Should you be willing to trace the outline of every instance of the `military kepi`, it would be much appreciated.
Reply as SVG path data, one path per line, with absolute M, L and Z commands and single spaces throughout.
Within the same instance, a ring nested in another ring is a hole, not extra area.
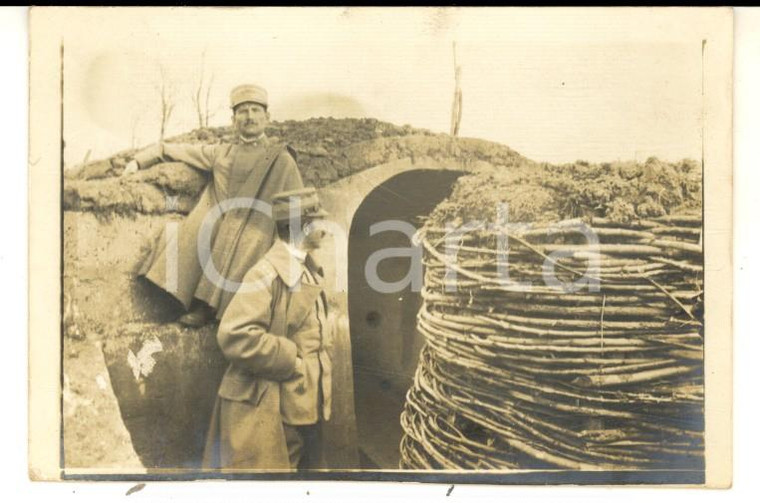
M 253 102 L 268 108 L 268 96 L 267 92 L 263 87 L 253 84 L 245 84 L 234 87 L 230 94 L 230 104 L 233 109 L 238 105 L 245 102 Z
M 275 194 L 272 199 L 272 214 L 273 218 L 276 222 L 287 221 L 290 219 L 292 207 L 294 212 L 300 213 L 301 218 L 318 218 L 327 216 L 328 214 L 322 207 L 316 189 L 312 187 L 293 190 Z

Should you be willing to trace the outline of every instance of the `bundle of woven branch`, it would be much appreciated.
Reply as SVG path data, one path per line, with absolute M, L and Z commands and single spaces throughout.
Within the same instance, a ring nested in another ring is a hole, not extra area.
M 428 224 L 421 233 L 425 265 L 424 304 L 418 316 L 418 329 L 427 340 L 402 416 L 401 467 L 408 469 L 495 469 L 518 468 L 608 469 L 687 469 L 703 467 L 703 263 L 700 214 L 617 222 L 601 218 L 454 233 Z

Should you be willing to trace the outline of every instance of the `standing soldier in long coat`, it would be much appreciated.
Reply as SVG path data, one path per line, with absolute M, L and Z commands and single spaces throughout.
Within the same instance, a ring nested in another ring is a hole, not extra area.
M 279 193 L 274 200 L 273 216 L 277 224 L 277 240 L 266 254 L 245 276 L 248 287 L 237 292 L 220 322 L 217 340 L 229 364 L 220 386 L 207 437 L 203 466 L 209 469 L 278 470 L 327 468 L 322 429 L 331 416 L 332 392 L 332 330 L 328 318 L 326 297 L 323 291 L 322 269 L 315 263 L 311 253 L 320 247 L 325 231 L 312 228 L 313 224 L 327 215 L 321 206 L 315 188 Z
M 270 205 L 273 194 L 304 187 L 296 162 L 295 151 L 287 145 L 271 142 L 264 133 L 270 119 L 267 92 L 257 85 L 242 85 L 232 89 L 230 97 L 233 124 L 238 134 L 238 141 L 228 144 L 201 145 L 162 143 L 139 152 L 126 166 L 124 175 L 147 168 L 159 162 L 180 161 L 211 174 L 211 179 L 194 208 L 175 233 L 162 232 L 137 273 L 178 299 L 187 312 L 178 320 L 185 325 L 200 326 L 222 315 L 245 274 L 273 245 L 275 230 Z

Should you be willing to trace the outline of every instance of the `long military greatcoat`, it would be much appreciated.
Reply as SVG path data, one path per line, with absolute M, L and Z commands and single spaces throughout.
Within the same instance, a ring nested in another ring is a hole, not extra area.
M 245 276 L 247 287 L 236 294 L 221 320 L 217 336 L 221 348 L 230 363 L 221 383 L 207 437 L 203 466 L 210 469 L 291 469 L 283 424 L 321 424 L 330 418 L 332 397 L 331 361 L 328 355 L 332 340 L 329 324 L 321 326 L 317 335 L 307 317 L 314 313 L 316 299 L 323 294 L 321 286 L 301 282 L 304 266 L 321 276 L 321 271 L 308 256 L 305 265 L 298 263 L 280 240 Z M 317 468 L 325 468 L 326 452 L 315 453 Z M 302 370 L 296 370 L 296 356 L 303 359 Z
M 188 310 L 194 297 L 201 300 L 217 310 L 217 318 L 220 318 L 245 274 L 270 248 L 274 240 L 275 230 L 270 207 L 272 196 L 278 192 L 302 188 L 303 183 L 295 161 L 295 153 L 288 145 L 272 144 L 265 138 L 256 145 L 237 144 L 194 145 L 163 143 L 141 152 L 134 157 L 142 169 L 162 161 L 181 161 L 195 168 L 209 172 L 213 175 L 194 208 L 182 222 L 176 233 L 161 232 L 148 255 L 137 272 L 172 295 Z M 264 204 L 253 208 L 250 202 L 254 199 Z

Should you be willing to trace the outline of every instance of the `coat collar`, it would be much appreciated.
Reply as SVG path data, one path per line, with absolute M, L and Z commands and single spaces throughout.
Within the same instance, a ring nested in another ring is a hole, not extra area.
M 306 267 L 322 276 L 323 272 L 322 268 L 316 263 L 311 254 L 307 254 L 304 263 L 300 262 L 288 249 L 285 243 L 281 239 L 276 239 L 272 247 L 267 253 L 265 257 L 272 266 L 283 281 L 289 288 L 293 288 L 300 280 Z

